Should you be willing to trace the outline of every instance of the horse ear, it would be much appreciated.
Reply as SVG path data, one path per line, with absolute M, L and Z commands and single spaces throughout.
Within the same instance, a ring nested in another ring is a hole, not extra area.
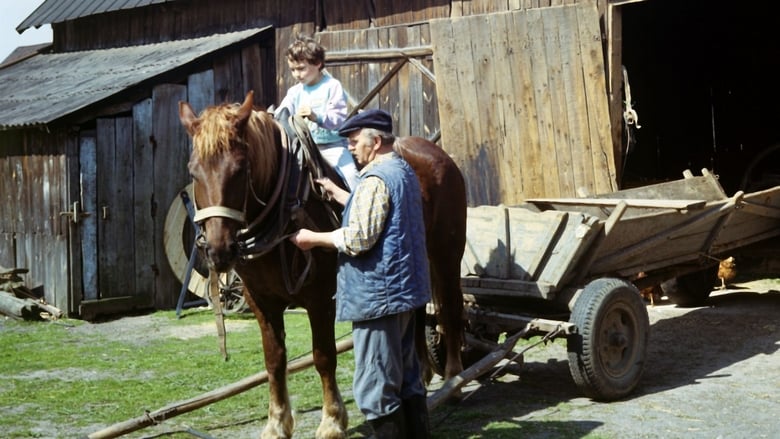
M 245 99 L 238 111 L 237 114 L 238 117 L 235 124 L 238 128 L 242 128 L 249 118 L 252 113 L 254 104 L 253 96 L 254 92 L 250 90 L 247 94 Z
M 179 114 L 180 120 L 183 125 L 187 131 L 190 135 L 194 135 L 194 131 L 193 126 L 197 119 L 197 117 L 194 112 L 191 106 L 188 102 L 180 101 L 179 104 Z

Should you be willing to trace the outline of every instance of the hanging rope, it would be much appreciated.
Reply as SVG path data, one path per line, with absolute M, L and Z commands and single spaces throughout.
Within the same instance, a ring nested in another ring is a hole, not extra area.
M 626 67 L 622 66 L 625 99 L 624 103 L 625 105 L 625 109 L 623 115 L 624 120 L 627 125 L 635 125 L 638 130 L 642 127 L 638 123 L 639 118 L 637 113 L 632 107 L 631 90 L 630 85 L 628 79 L 628 75 Z

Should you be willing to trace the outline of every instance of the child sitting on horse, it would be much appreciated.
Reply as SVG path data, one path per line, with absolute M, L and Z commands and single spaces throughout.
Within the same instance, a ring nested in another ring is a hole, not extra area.
M 338 171 L 351 191 L 357 183 L 357 169 L 352 156 L 347 147 L 345 139 L 338 134 L 337 130 L 345 121 L 347 114 L 347 99 L 341 83 L 324 70 L 325 50 L 314 38 L 299 35 L 289 46 L 287 52 L 288 68 L 299 83 L 289 88 L 276 113 L 286 107 L 290 113 L 297 115 L 306 120 L 313 139 L 326 161 Z

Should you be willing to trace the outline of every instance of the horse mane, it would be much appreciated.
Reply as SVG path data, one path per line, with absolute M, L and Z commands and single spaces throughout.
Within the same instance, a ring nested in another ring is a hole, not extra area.
M 242 138 L 237 125 L 239 104 L 222 104 L 204 109 L 198 119 L 199 128 L 193 139 L 194 152 L 200 160 L 204 162 L 227 153 L 234 147 L 239 148 L 245 148 L 248 163 L 252 166 L 250 170 L 253 179 L 254 187 L 262 191 L 276 182 L 272 180 L 277 172 L 281 138 L 280 129 L 269 112 L 253 110 L 244 128 Z

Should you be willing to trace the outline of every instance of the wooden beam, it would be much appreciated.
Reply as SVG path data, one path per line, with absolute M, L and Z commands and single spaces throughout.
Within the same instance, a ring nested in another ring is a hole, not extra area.
M 401 58 L 415 57 L 432 56 L 433 52 L 432 46 L 415 46 L 417 47 L 374 49 L 359 49 L 343 51 L 327 51 L 326 63 L 374 60 L 389 60 Z

